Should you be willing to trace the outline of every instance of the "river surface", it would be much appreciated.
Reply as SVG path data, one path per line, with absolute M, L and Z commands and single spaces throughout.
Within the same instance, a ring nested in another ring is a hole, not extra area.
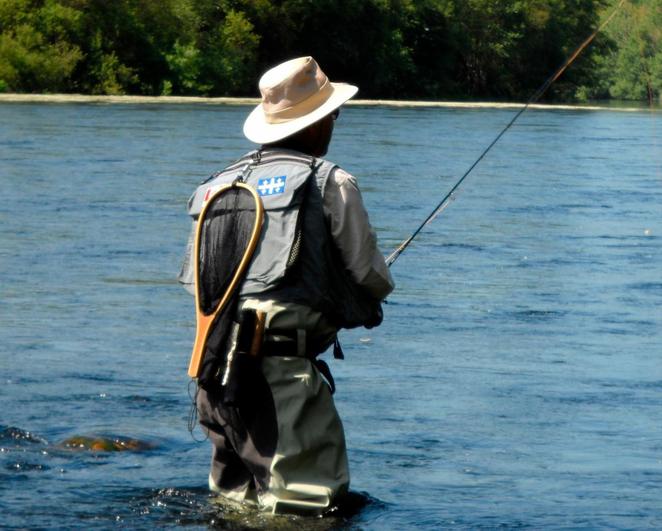
M 260 528 L 335 529 L 637 529 L 662 527 L 662 112 L 528 110 L 464 183 L 454 202 L 418 236 L 391 268 L 398 287 L 389 298 L 382 327 L 342 332 L 346 361 L 329 360 L 337 382 L 336 402 L 346 428 L 355 506 L 328 519 L 274 519 L 217 507 L 206 491 L 210 443 L 195 441 L 186 429 L 189 406 L 187 365 L 194 334 L 193 300 L 175 281 L 190 226 L 184 205 L 199 181 L 251 148 L 240 132 L 249 107 L 196 105 L 4 104 L 0 110 L 0 527 L 52 529 Z M 329 157 L 357 176 L 385 254 L 411 233 L 514 114 L 512 110 L 356 107 L 342 109 Z M 95 451 L 64 444 L 73 436 L 137 439 L 142 444 L 127 451 Z

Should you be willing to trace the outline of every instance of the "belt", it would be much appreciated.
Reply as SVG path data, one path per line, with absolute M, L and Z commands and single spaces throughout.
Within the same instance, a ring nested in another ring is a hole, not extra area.
M 328 366 L 323 360 L 307 356 L 305 350 L 305 334 L 301 334 L 300 330 L 281 330 L 271 329 L 266 331 L 260 351 L 260 356 L 299 356 L 303 350 L 303 357 L 309 358 L 326 380 L 330 388 L 331 394 L 335 394 L 335 382 Z M 300 345 L 300 341 L 303 341 L 303 345 Z
M 265 331 L 264 339 L 260 349 L 260 355 L 265 356 L 296 356 L 300 355 L 299 340 L 299 332 L 296 330 L 283 330 L 271 329 Z M 304 356 L 305 354 L 305 344 L 304 346 Z

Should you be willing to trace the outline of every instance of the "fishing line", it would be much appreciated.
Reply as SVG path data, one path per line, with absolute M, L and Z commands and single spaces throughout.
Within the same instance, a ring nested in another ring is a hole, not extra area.
M 513 117 L 468 169 L 414 232 L 395 249 L 386 259 L 386 264 L 390 267 L 420 232 L 428 224 L 447 207 L 454 198 L 455 193 L 465 179 L 532 103 L 538 100 L 546 91 L 563 73 L 592 41 L 607 25 L 613 18 L 625 2 L 625 0 L 621 0 L 607 19 L 586 39 L 574 51 L 564 62 L 535 92 L 526 103 Z

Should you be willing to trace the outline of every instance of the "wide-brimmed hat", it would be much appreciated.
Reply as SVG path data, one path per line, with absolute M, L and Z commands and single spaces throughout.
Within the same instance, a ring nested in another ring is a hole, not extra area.
M 288 137 L 304 129 L 330 113 L 356 94 L 359 88 L 348 84 L 331 82 L 312 57 L 300 57 L 283 63 L 267 71 L 260 79 L 259 86 L 263 101 L 251 113 L 245 121 L 243 130 L 246 137 L 253 142 L 260 144 L 269 144 Z

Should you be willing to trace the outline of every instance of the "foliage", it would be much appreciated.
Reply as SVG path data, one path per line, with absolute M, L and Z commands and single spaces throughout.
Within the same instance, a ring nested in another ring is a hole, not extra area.
M 204 53 L 199 53 L 199 73 L 197 77 L 198 91 L 225 94 L 239 94 L 253 82 L 259 38 L 253 31 L 253 25 L 246 17 L 244 13 L 230 9 L 218 23 L 212 26 L 201 38 L 199 42 L 199 50 L 204 50 Z
M 609 80 L 609 94 L 613 97 L 623 99 L 647 100 L 651 103 L 662 97 L 662 0 L 641 0 L 629 2 L 625 7 L 623 16 L 616 19 L 610 29 L 610 35 L 617 45 L 609 56 L 609 70 L 605 69 L 605 75 Z
M 3 30 L 0 34 L 0 79 L 8 89 L 29 92 L 42 90 L 49 91 L 66 90 L 67 82 L 83 55 L 81 49 L 69 39 L 76 31 L 79 21 L 78 13 L 54 2 L 46 2 L 39 9 L 29 10 L 31 3 L 26 0 L 0 0 L 0 20 Z
M 363 97 L 402 98 L 480 98 L 525 99 L 554 71 L 614 4 L 613 0 L 107 0 L 0 0 L 0 90 L 116 94 L 169 94 L 256 95 L 258 75 L 276 63 L 300 55 L 313 55 L 331 78 L 357 83 Z M 564 99 L 600 97 L 658 98 L 662 81 L 661 0 L 630 0 L 623 12 L 552 88 L 547 98 Z

